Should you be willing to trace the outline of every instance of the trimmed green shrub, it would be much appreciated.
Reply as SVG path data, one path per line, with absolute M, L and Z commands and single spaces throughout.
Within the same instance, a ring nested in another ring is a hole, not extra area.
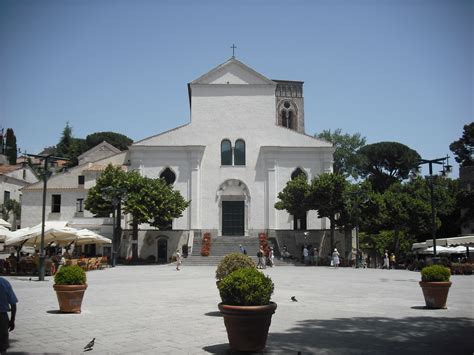
M 217 268 L 216 273 L 216 279 L 221 280 L 233 272 L 239 269 L 244 268 L 256 268 L 254 261 L 248 256 L 244 254 L 240 253 L 232 253 L 225 256 L 220 262 Z
M 86 274 L 84 270 L 80 266 L 74 265 L 68 266 L 62 266 L 57 272 L 54 277 L 55 284 L 60 285 L 82 285 L 86 283 Z
M 218 287 L 222 303 L 226 305 L 249 306 L 268 305 L 270 302 L 270 298 L 274 290 L 274 285 L 271 279 L 267 276 L 266 276 L 255 268 L 242 268 L 235 271 L 220 281 Z
M 440 265 L 432 265 L 426 267 L 421 270 L 422 281 L 427 282 L 445 282 L 449 281 L 451 274 L 451 273 L 450 269 L 444 266 Z

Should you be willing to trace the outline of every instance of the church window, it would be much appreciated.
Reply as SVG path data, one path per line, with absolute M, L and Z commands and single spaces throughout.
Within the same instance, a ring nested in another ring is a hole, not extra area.
M 165 180 L 166 184 L 169 185 L 173 185 L 176 179 L 176 175 L 175 174 L 170 168 L 166 168 L 160 175 L 160 178 Z
M 291 105 L 288 101 L 285 101 L 284 103 L 284 107 L 287 109 L 289 109 Z
M 221 165 L 232 165 L 232 149 L 231 142 L 226 139 L 221 142 Z
M 245 153 L 246 155 L 245 148 L 245 142 L 240 139 L 235 142 L 234 157 L 234 165 L 245 165 Z
M 291 175 L 291 180 L 293 180 L 300 176 L 305 177 L 303 178 L 307 179 L 307 175 L 306 174 L 303 170 L 298 167 L 298 168 L 295 169 Z

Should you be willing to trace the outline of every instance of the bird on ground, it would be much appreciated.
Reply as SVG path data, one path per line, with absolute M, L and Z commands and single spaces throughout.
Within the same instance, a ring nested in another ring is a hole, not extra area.
M 291 299 L 291 301 L 295 302 L 299 302 L 298 301 L 295 296 L 292 296 Z
M 89 351 L 93 350 L 93 347 L 95 342 L 95 338 L 94 338 L 84 347 L 84 351 Z

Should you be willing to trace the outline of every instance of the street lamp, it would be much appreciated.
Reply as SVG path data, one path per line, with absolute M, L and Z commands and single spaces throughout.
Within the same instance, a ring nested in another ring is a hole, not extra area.
M 59 160 L 69 160 L 61 157 L 56 157 L 50 154 L 43 156 L 42 155 L 26 154 L 27 156 L 42 159 L 44 163 L 43 172 L 42 174 L 43 178 L 43 190 L 42 213 L 42 218 L 41 233 L 40 246 L 39 269 L 39 281 L 44 281 L 45 273 L 45 261 L 44 242 L 45 220 L 46 203 L 47 183 L 48 178 L 51 176 L 51 172 L 49 170 L 49 163 Z
M 435 210 L 434 193 L 434 187 L 433 164 L 442 165 L 441 176 L 445 177 L 452 171 L 452 167 L 449 163 L 449 155 L 443 158 L 434 159 L 430 160 L 424 159 L 420 159 L 418 163 L 420 165 L 428 164 L 429 168 L 429 176 L 425 176 L 429 182 L 430 193 L 431 207 L 431 225 L 432 229 L 433 249 L 433 254 L 434 260 L 437 256 L 436 247 L 436 225 L 435 218 L 436 214 Z M 415 174 L 420 171 L 418 170 Z
M 356 243 L 356 268 L 359 268 L 360 247 L 359 238 L 359 224 L 360 210 L 359 208 L 361 203 L 366 203 L 368 200 L 368 198 L 365 194 L 365 192 L 361 190 L 356 190 L 358 191 L 349 192 L 350 195 L 355 196 L 353 207 L 354 213 L 355 211 L 355 221 Z M 363 199 L 360 198 L 363 197 Z
M 102 198 L 112 204 L 113 210 L 112 214 L 113 222 L 112 244 L 111 261 L 111 266 L 114 267 L 116 266 L 117 258 L 117 253 L 119 252 L 120 244 L 119 237 L 120 239 L 121 219 L 121 202 L 126 199 L 126 188 L 118 188 L 110 186 L 102 188 Z

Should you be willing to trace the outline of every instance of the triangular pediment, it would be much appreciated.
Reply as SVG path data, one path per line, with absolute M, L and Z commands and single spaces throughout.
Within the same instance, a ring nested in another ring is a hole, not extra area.
M 223 84 L 246 85 L 276 85 L 276 83 L 262 75 L 246 65 L 232 57 L 231 59 L 213 69 L 190 83 L 191 84 L 217 84 L 215 85 Z

